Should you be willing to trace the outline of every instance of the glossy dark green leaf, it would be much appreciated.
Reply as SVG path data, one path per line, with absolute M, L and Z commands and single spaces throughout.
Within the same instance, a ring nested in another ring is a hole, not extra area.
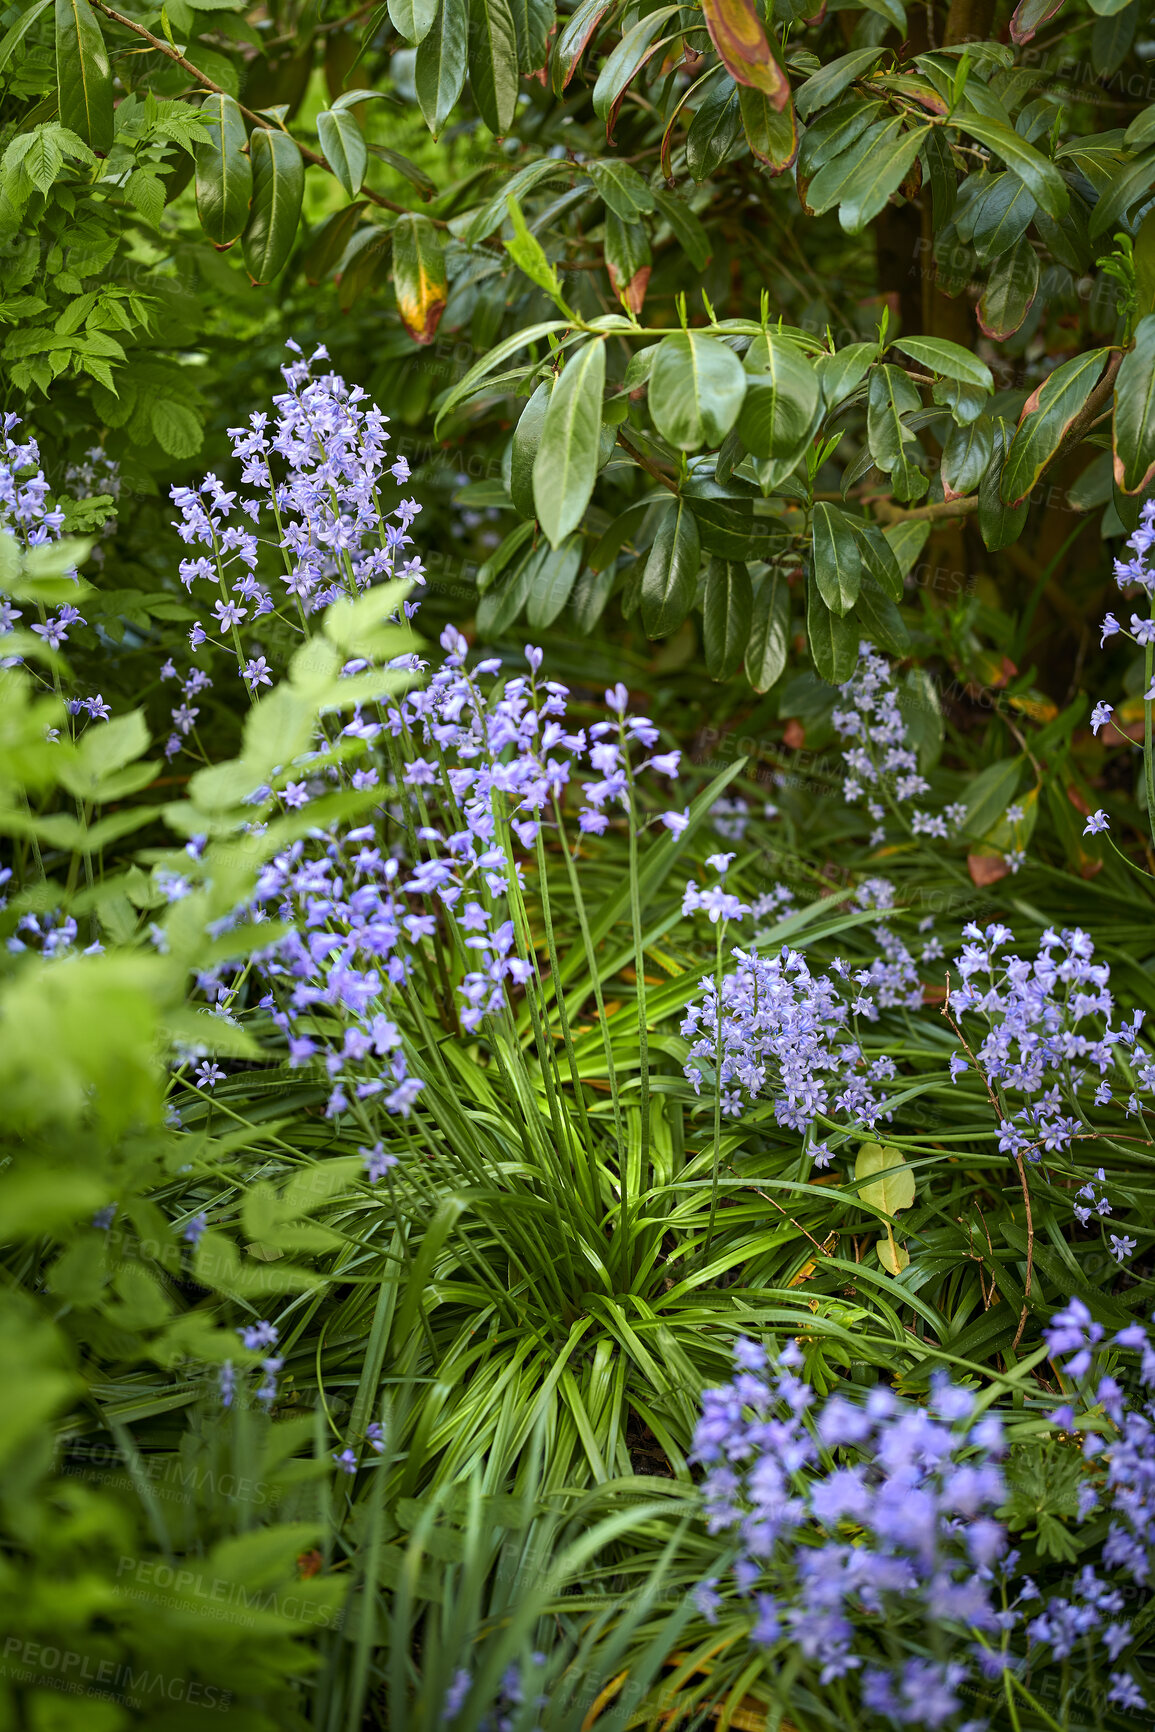
M 650 638 L 664 638 L 676 631 L 686 618 L 693 603 L 701 559 L 700 540 L 696 521 L 686 501 L 679 497 L 664 508 L 643 572 L 640 598 L 643 627 Z
M 1026 185 L 1016 176 L 1007 171 L 990 176 L 989 183 L 968 205 L 968 228 L 959 230 L 971 241 L 980 260 L 985 263 L 1001 256 L 1019 242 L 1038 213 L 1037 203 Z
M 316 121 L 319 141 L 326 161 L 349 197 L 355 197 L 362 184 L 368 160 L 367 147 L 361 129 L 353 115 L 346 109 L 330 109 L 320 113 Z
M 577 632 L 583 636 L 589 635 L 598 624 L 612 591 L 616 576 L 613 563 L 597 571 L 588 567 L 581 572 L 574 589 L 570 616 Z
M 253 189 L 249 221 L 243 236 L 243 252 L 249 276 L 255 284 L 270 284 L 287 262 L 296 240 L 304 189 L 304 166 L 299 147 L 287 133 L 256 127 L 251 138 L 250 157 L 253 174 Z
M 823 601 L 812 575 L 806 583 L 807 617 L 807 633 L 811 655 L 819 677 L 831 685 L 843 684 L 851 676 L 857 663 L 860 630 L 854 615 L 843 618 L 831 612 Z
M 747 449 L 758 459 L 783 459 L 799 451 L 809 435 L 821 398 L 819 378 L 814 366 L 793 342 L 776 332 L 766 332 L 754 338 L 743 360 L 747 386 L 737 421 L 737 431 Z
M 611 9 L 614 0 L 580 0 L 580 4 L 560 28 L 551 60 L 551 87 L 556 95 L 561 95 L 568 84 L 588 44 L 603 19 Z
M 826 408 L 831 411 L 847 398 L 861 385 L 872 363 L 879 358 L 880 351 L 877 343 L 851 343 L 834 353 L 819 355 L 813 363 Z
M 1133 348 L 1125 355 L 1115 381 L 1113 438 L 1114 448 L 1114 473 L 1117 486 L 1127 494 L 1141 494 L 1147 491 L 1155 477 L 1155 313 L 1141 319 L 1136 329 Z
M 361 214 L 366 208 L 364 201 L 358 201 L 337 212 L 323 223 L 310 238 L 302 259 L 302 267 L 307 281 L 314 286 L 331 275 L 339 263 L 357 227 Z
M 517 32 L 508 0 L 470 0 L 469 20 L 470 32 L 469 68 L 471 89 L 481 117 L 493 133 L 502 137 L 509 131 L 516 107 L 519 79 Z
M 246 148 L 247 136 L 243 117 L 235 100 L 229 96 L 208 95 L 199 111 L 198 118 L 209 134 L 209 142 L 195 146 L 197 211 L 205 234 L 219 249 L 232 244 L 243 231 L 247 223 L 252 189 L 252 168 Z
M 1057 452 L 1071 424 L 1083 406 L 1102 373 L 1108 351 L 1096 348 L 1074 357 L 1054 370 L 1028 399 L 1005 459 L 1000 480 L 1000 495 L 1004 503 L 1013 506 L 1028 497 L 1046 465 Z
M 741 664 L 750 645 L 753 603 L 752 583 L 746 564 L 715 558 L 710 561 L 706 578 L 703 602 L 703 637 L 707 671 L 712 679 L 719 681 L 729 678 Z
M 518 68 L 522 75 L 537 72 L 546 64 L 550 31 L 555 21 L 555 7 L 552 0 L 509 0 L 516 33 Z
M 536 516 L 533 495 L 533 468 L 540 442 L 553 381 L 547 380 L 539 384 L 523 409 L 513 436 L 510 473 L 510 495 L 517 510 L 525 517 L 532 518 Z
M 902 420 L 903 416 L 921 410 L 922 402 L 915 387 L 902 371 L 892 365 L 880 365 L 871 374 L 868 399 L 867 435 L 869 450 L 875 465 L 891 478 L 896 497 L 905 500 L 921 497 L 928 487 L 928 480 L 918 467 L 922 449 Z
M 746 674 L 754 690 L 762 694 L 771 689 L 780 678 L 785 668 L 789 649 L 790 607 L 790 593 L 785 576 L 779 568 L 773 568 L 755 581 L 749 639 L 744 659 Z
M 846 519 L 857 541 L 863 569 L 863 580 L 870 578 L 882 592 L 896 602 L 901 600 L 904 592 L 903 571 L 890 543 L 878 525 L 847 514 Z
M 847 234 L 859 234 L 881 211 L 905 179 L 916 159 L 930 129 L 928 125 L 907 127 L 901 117 L 889 122 L 868 151 L 864 151 L 855 170 L 842 185 L 839 198 L 839 223 Z
M 600 119 L 608 121 L 627 87 L 654 51 L 663 28 L 679 10 L 678 6 L 666 5 L 645 16 L 622 36 L 602 66 L 593 90 L 593 108 Z
M 1010 20 L 1010 32 L 1013 43 L 1022 45 L 1032 40 L 1038 29 L 1061 10 L 1065 0 L 1020 0 Z
M 737 85 L 724 76 L 714 80 L 696 111 L 688 129 L 686 141 L 686 157 L 687 169 L 694 180 L 700 182 L 709 178 L 734 154 L 742 137 L 742 121 Z
M 941 233 L 954 214 L 957 197 L 957 173 L 954 160 L 942 128 L 932 128 L 923 145 L 923 153 L 931 188 L 933 229 Z
M 978 304 L 977 317 L 980 326 L 987 335 L 1001 342 L 1019 329 L 1026 318 L 1038 291 L 1040 277 L 1038 259 L 1028 240 L 1024 239 L 991 266 L 988 282 Z
M 1119 71 L 1133 46 L 1141 14 L 1140 0 L 1132 0 L 1120 10 L 1108 16 L 1097 19 L 1091 34 L 1091 63 L 1096 75 L 1101 78 L 1109 78 Z
M 783 108 L 778 108 L 763 91 L 744 85 L 738 85 L 739 104 L 743 128 L 751 152 L 775 174 L 782 173 L 794 163 L 799 149 L 798 125 L 793 103 L 789 99 Z
M 638 221 L 626 222 L 611 209 L 605 212 L 603 248 L 606 266 L 612 288 L 625 309 L 636 317 L 641 312 L 652 269 L 652 255 L 646 228 Z
M 978 485 L 991 459 L 993 448 L 992 424 L 988 415 L 982 415 L 968 424 L 952 426 L 943 449 L 941 472 L 945 499 L 953 500 L 971 493 Z
M 414 69 L 414 81 L 419 104 L 428 126 L 435 137 L 440 134 L 463 89 L 468 62 L 469 34 L 467 0 L 443 0 L 433 25 L 418 46 Z
M 608 209 L 613 211 L 625 222 L 636 223 L 641 215 L 653 212 L 655 205 L 655 197 L 648 184 L 631 164 L 609 159 L 590 162 L 587 166 L 588 173 Z
M 568 603 L 582 565 L 584 545 L 581 535 L 572 535 L 555 550 L 549 550 L 535 569 L 526 607 L 527 624 L 535 631 L 544 631 L 555 622 Z
M 1155 150 L 1150 150 L 1133 161 L 1115 169 L 1091 213 L 1089 232 L 1091 239 L 1110 233 L 1124 218 L 1132 206 L 1149 195 L 1155 184 Z
M 595 338 L 572 352 L 554 388 L 547 409 L 533 473 L 533 491 L 536 515 L 551 545 L 556 548 L 580 524 L 592 493 L 598 466 L 601 413 L 605 381 L 605 342 Z
M 708 232 L 698 217 L 684 199 L 663 189 L 658 189 L 654 195 L 659 214 L 666 220 L 683 250 L 696 271 L 703 270 L 711 257 L 712 243 Z
M 688 330 L 661 339 L 649 379 L 648 403 L 656 428 L 671 444 L 684 451 L 696 451 L 703 443 L 720 444 L 737 418 L 746 390 L 746 375 L 739 357 L 718 338 Z
M 1060 219 L 1066 212 L 1069 202 L 1068 188 L 1058 168 L 1010 127 L 1000 120 L 961 108 L 952 116 L 952 124 L 997 154 L 1011 171 L 1026 185 L 1038 204 L 1053 218 Z
M 895 340 L 895 346 L 922 368 L 989 392 L 993 390 L 994 381 L 989 367 L 979 358 L 957 344 L 941 338 L 913 337 L 903 336 Z
M 862 636 L 879 648 L 898 656 L 904 656 L 910 649 L 910 635 L 896 605 L 868 573 L 863 579 L 854 610 L 854 617 L 859 622 Z
M 795 104 L 800 115 L 806 118 L 821 108 L 826 107 L 855 81 L 870 71 L 886 51 L 881 46 L 855 50 L 828 62 L 803 83 L 795 95 Z
M 111 149 L 114 135 L 113 91 L 110 64 L 100 25 L 88 0 L 55 0 L 55 34 L 58 110 L 60 123 L 74 132 L 96 153 L 104 156 Z
M 438 0 L 387 0 L 389 17 L 394 27 L 406 42 L 417 45 L 429 34 L 437 14 Z
M 993 425 L 993 449 L 991 461 L 983 475 L 979 488 L 978 524 L 984 544 L 989 551 L 1000 551 L 1017 540 L 1025 524 L 1030 505 L 1026 501 L 1015 507 L 1007 506 L 1001 498 L 1000 485 L 1004 457 L 1012 436 L 1001 417 Z
M 812 521 L 812 572 L 821 597 L 831 611 L 841 616 L 847 614 L 856 600 L 862 582 L 862 562 L 857 538 L 845 513 L 837 506 L 821 501 L 815 504 Z
M 799 149 L 798 164 L 799 177 L 809 183 L 820 168 L 844 154 L 882 115 L 884 107 L 882 100 L 852 96 L 819 114 L 807 128 Z

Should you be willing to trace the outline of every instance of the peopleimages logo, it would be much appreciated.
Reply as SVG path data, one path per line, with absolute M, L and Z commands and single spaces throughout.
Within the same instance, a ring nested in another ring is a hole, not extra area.
M 169 1677 L 142 1667 L 138 1672 L 131 1663 L 96 1659 L 90 1655 L 28 1640 L 17 1636 L 5 1638 L 0 1675 L 18 1682 L 43 1683 L 46 1674 L 58 1674 L 60 1688 L 71 1694 L 84 1694 L 125 1700 L 142 1707 L 150 1696 L 222 1712 L 230 1707 L 233 1692 L 181 1676 Z

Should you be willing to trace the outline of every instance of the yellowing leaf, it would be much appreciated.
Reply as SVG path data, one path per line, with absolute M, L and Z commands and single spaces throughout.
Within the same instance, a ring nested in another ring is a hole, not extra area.
M 909 1254 L 904 1247 L 897 1244 L 892 1237 L 878 1241 L 875 1248 L 880 1262 L 892 1275 L 896 1275 L 909 1266 L 910 1260 Z
M 892 1217 L 899 1209 L 911 1207 L 915 1198 L 915 1182 L 913 1173 L 906 1167 L 902 1153 L 896 1148 L 875 1143 L 866 1143 L 860 1150 L 856 1161 L 855 1178 L 860 1181 L 878 1173 L 884 1176 L 868 1184 L 859 1184 L 858 1195 L 863 1201 Z
M 774 57 L 764 28 L 752 0 L 703 0 L 703 9 L 710 36 L 726 68 L 737 83 L 763 91 L 777 111 L 785 110 L 790 98 L 790 82 Z

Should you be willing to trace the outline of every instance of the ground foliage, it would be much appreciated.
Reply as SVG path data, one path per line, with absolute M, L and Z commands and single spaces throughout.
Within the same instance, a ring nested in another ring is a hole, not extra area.
M 1118 1667 L 1151 1697 L 1145 1578 L 1088 1590 L 1108 1529 L 1081 1491 L 1111 1487 L 1077 1443 L 1133 1429 L 1101 1372 L 1138 1397 L 1132 1323 L 1150 1314 L 1151 1189 L 1144 1047 L 1110 1043 L 1111 1095 L 1065 1066 L 1009 1077 L 964 986 L 978 946 L 1073 966 L 1087 1021 L 1048 998 L 1035 1023 L 996 963 L 997 1015 L 1094 1043 L 1151 1009 L 1151 664 L 1140 507 L 1150 488 L 1155 163 L 1143 9 L 848 6 L 808 18 L 746 7 L 401 7 L 345 16 L 177 5 L 139 14 L 75 1 L 4 13 L 0 212 L 8 453 L 0 579 L 10 636 L 0 719 L 4 1168 L 4 1724 L 288 1727 L 668 1724 L 674 1709 L 746 1725 L 914 1724 L 947 1691 L 944 1604 L 889 1603 L 889 1665 L 909 1667 L 906 1698 L 810 1671 L 743 1595 L 738 1540 L 703 1511 L 702 1391 L 727 1384 L 745 1339 L 785 1346 L 821 1402 L 883 1384 L 921 1405 L 943 1372 L 1003 1417 L 1009 1442 L 970 1515 L 995 1510 L 1046 1597 L 1082 1608 L 1075 1665 L 1056 1646 L 929 1724 L 1130 1725 Z M 302 481 L 298 540 L 242 511 L 262 454 L 225 434 L 279 391 L 286 335 L 365 386 L 392 421 L 369 466 L 335 481 L 345 515 Z M 568 686 L 559 785 L 523 729 L 529 677 Z M 484 735 L 502 786 L 478 786 L 455 681 L 488 650 Z M 471 842 L 470 925 L 428 870 L 463 827 Z M 1132 1621 L 1096 1672 L 1095 1624 L 1120 1629 L 1118 1592 Z M 422 741 L 429 666 L 449 706 Z M 782 1613 L 807 1601 L 779 1559 Z

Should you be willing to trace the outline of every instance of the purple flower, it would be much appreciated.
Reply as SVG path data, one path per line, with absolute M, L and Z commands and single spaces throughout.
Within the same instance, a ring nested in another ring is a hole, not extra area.
M 1087 819 L 1083 834 L 1098 834 L 1109 829 L 1109 819 L 1105 810 L 1100 809 Z

